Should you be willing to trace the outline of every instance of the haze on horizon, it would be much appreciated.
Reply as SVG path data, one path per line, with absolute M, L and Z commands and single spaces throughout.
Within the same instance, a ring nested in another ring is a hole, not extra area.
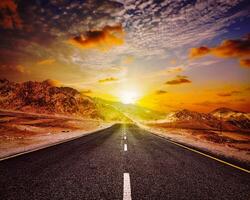
M 125 103 L 134 103 L 160 111 L 167 111 L 185 108 L 198 111 L 207 112 L 219 107 L 228 107 L 250 113 L 250 70 L 250 30 L 249 13 L 250 5 L 248 0 L 200 1 L 188 0 L 178 2 L 174 0 L 169 1 L 159 0 L 105 0 L 69 1 L 55 0 L 51 1 L 33 0 L 1 0 L 0 8 L 0 77 L 17 82 L 30 81 L 42 81 L 50 78 L 55 85 L 61 85 L 75 88 L 93 97 L 98 97 L 109 100 L 121 101 Z

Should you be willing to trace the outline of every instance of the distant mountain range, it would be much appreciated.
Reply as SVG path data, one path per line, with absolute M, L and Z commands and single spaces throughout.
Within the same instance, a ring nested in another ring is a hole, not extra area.
M 233 110 L 229 108 L 221 107 L 223 108 L 219 108 L 211 112 L 211 114 L 217 118 L 222 120 L 239 128 L 246 129 L 250 129 L 250 113 L 246 113 L 234 110 Z
M 105 121 L 128 122 L 133 121 L 138 121 L 154 125 L 165 127 L 187 128 L 198 129 L 229 130 L 229 131 L 242 130 L 250 131 L 250 114 L 226 108 L 219 108 L 209 113 L 202 113 L 191 111 L 186 109 L 168 113 L 159 112 L 136 105 L 128 104 L 130 105 L 105 100 L 98 98 L 92 98 L 85 95 L 70 87 L 60 87 L 54 86 L 52 81 L 48 80 L 41 82 L 30 81 L 22 83 L 14 83 L 5 79 L 0 81 L 0 109 L 19 111 L 44 114 L 58 114 L 88 118 L 102 119 Z
M 0 108 L 10 110 L 27 112 L 45 114 L 61 114 L 65 115 L 86 117 L 95 118 L 99 117 L 98 115 L 98 111 L 93 100 L 89 97 L 85 96 L 81 94 L 76 90 L 72 88 L 66 87 L 57 87 L 53 85 L 52 81 L 48 80 L 41 82 L 36 82 L 30 81 L 22 83 L 14 83 L 5 79 L 0 81 Z
M 116 102 L 104 100 L 99 98 L 94 98 L 94 100 L 97 104 L 98 105 L 98 109 L 106 119 L 110 119 L 114 117 L 122 120 L 129 121 L 140 121 L 155 120 L 164 119 L 166 115 L 166 113 L 164 113 L 153 110 L 147 108 L 132 104 L 124 104 L 120 102 Z
M 156 124 L 159 126 L 165 127 L 182 128 L 198 129 L 221 130 L 235 131 L 238 130 L 250 130 L 250 114 L 237 111 L 227 108 L 219 108 L 209 113 L 202 113 L 191 111 L 186 109 L 168 113 L 164 119 L 155 121 L 150 124 Z

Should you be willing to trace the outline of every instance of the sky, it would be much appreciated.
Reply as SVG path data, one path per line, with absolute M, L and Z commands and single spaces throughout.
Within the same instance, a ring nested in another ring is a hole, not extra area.
M 208 112 L 219 107 L 228 107 L 250 113 L 250 2 L 246 0 L 212 0 L 208 1 L 182 0 L 81 0 L 70 1 L 66 0 L 0 0 L 0 78 L 5 78 L 14 82 L 52 80 L 55 85 L 72 87 L 88 95 L 105 99 L 125 102 L 127 96 L 131 96 L 134 102 L 142 106 L 161 111 L 168 111 L 182 109 L 189 109 L 204 112 Z

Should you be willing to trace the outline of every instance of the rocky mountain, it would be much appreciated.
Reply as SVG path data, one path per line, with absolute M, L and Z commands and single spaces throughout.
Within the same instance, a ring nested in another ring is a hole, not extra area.
M 46 114 L 61 114 L 65 115 L 98 118 L 98 112 L 94 102 L 90 97 L 85 96 L 81 94 L 76 90 L 72 88 L 66 87 L 57 87 L 53 85 L 52 81 L 48 80 L 41 82 L 36 82 L 30 81 L 22 83 L 14 83 L 5 79 L 0 81 L 0 109 L 4 109 L 11 110 L 28 112 Z
M 176 112 L 171 112 L 167 114 L 164 120 L 159 120 L 157 121 L 157 125 L 159 125 L 163 127 L 182 128 L 198 129 L 223 130 L 234 131 L 244 129 L 250 129 L 249 125 L 243 126 L 241 122 L 237 119 L 232 116 L 233 117 L 229 120 L 225 120 L 220 118 L 214 113 L 201 113 L 184 109 L 185 110 L 174 111 Z
M 234 110 L 233 110 L 229 108 L 221 107 L 223 108 L 219 108 L 211 112 L 210 114 L 219 119 L 224 121 L 225 122 L 229 123 L 239 128 L 244 129 L 250 129 L 250 113 L 246 113 Z

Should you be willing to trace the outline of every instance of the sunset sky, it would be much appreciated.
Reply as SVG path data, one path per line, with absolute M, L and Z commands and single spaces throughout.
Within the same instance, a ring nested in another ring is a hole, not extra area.
M 40 81 L 51 79 L 55 84 L 72 87 L 89 95 L 119 101 L 125 96 L 131 94 L 139 105 L 162 111 L 167 111 L 186 108 L 193 110 L 207 112 L 219 107 L 227 107 L 250 112 L 250 4 L 249 0 L 213 0 L 209 1 L 175 0 L 108 0 L 104 1 L 98 0 L 71 1 L 67 0 L 0 0 L 0 78 L 5 78 L 9 80 L 19 82 L 31 80 Z

